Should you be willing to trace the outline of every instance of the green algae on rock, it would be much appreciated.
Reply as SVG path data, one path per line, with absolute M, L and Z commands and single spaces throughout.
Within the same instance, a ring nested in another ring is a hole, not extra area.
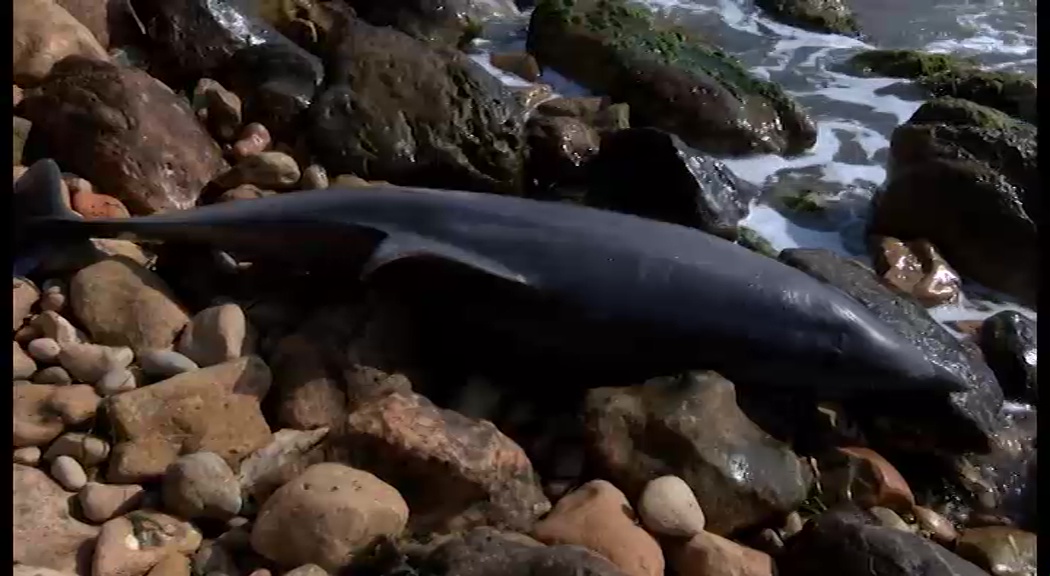
M 771 17 L 787 24 L 808 30 L 854 36 L 859 35 L 859 28 L 854 15 L 842 0 L 756 0 L 756 5 L 769 13 Z
M 800 153 L 816 143 L 816 126 L 799 104 L 775 84 L 756 78 L 731 57 L 674 26 L 658 22 L 647 9 L 624 0 L 541 0 L 533 13 L 528 32 L 528 49 L 543 65 L 551 67 L 591 89 L 609 95 L 614 101 L 629 103 L 633 123 L 665 129 L 680 136 L 686 143 L 711 154 Z
M 1000 110 L 1010 115 L 1032 123 L 1037 123 L 1038 117 L 1036 108 L 1037 86 L 1034 80 L 1022 74 L 1006 71 L 990 71 L 981 69 L 974 60 L 943 54 L 934 54 L 911 50 L 869 50 L 856 55 L 849 61 L 853 67 L 862 71 L 891 77 L 914 79 L 934 96 L 962 98 Z

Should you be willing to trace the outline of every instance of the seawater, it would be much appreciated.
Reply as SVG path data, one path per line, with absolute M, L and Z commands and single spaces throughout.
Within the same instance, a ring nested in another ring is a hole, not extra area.
M 843 65 L 856 52 L 874 48 L 910 48 L 971 57 L 990 69 L 1007 69 L 1036 76 L 1036 0 L 921 0 L 846 0 L 856 13 L 864 35 L 862 39 L 805 31 L 773 21 L 748 0 L 644 0 L 648 5 L 733 54 L 757 76 L 777 82 L 809 110 L 819 129 L 816 145 L 804 154 L 791 158 L 769 155 L 722 159 L 738 176 L 767 190 L 787 181 L 796 189 L 807 188 L 832 192 L 824 215 L 816 224 L 810 214 L 802 222 L 795 214 L 780 211 L 764 197 L 755 202 L 744 224 L 764 235 L 775 248 L 825 248 L 867 261 L 863 233 L 871 198 L 885 179 L 890 137 L 894 128 L 908 119 L 926 99 L 926 94 L 905 80 L 855 77 Z M 1037 314 L 977 285 L 967 285 L 961 303 L 930 310 L 940 322 L 980 319 L 1010 308 L 1035 319 Z M 498 33 L 478 42 L 472 57 L 510 86 L 527 85 L 525 81 L 497 70 L 488 63 L 488 52 L 500 50 L 524 50 L 527 17 L 500 27 Z M 558 95 L 570 96 L 588 95 L 586 90 L 551 70 L 545 70 L 540 81 L 550 85 Z

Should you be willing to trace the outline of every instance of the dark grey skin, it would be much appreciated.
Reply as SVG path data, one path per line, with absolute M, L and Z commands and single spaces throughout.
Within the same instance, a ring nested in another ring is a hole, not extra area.
M 124 220 L 81 220 L 61 203 L 58 166 L 47 159 L 34 164 L 15 186 L 16 251 L 34 248 L 29 239 L 71 240 L 100 237 L 203 244 L 233 253 L 326 267 L 349 267 L 365 282 L 396 266 L 428 265 L 463 271 L 458 289 L 438 289 L 437 274 L 423 278 L 436 286 L 423 291 L 442 309 L 484 332 L 483 340 L 537 358 L 557 358 L 608 373 L 641 378 L 693 369 L 714 369 L 736 382 L 769 386 L 790 386 L 834 397 L 865 391 L 958 391 L 966 384 L 935 364 L 847 295 L 793 268 L 696 229 L 577 206 L 478 193 L 381 187 L 305 191 Z M 586 386 L 609 384 L 596 378 Z

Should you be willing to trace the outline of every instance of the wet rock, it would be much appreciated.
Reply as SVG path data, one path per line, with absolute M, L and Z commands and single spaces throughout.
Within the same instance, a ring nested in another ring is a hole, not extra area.
M 420 39 L 441 41 L 455 46 L 464 46 L 482 33 L 484 24 L 487 20 L 512 18 L 521 14 L 512 0 L 414 0 L 393 4 L 379 0 L 350 0 L 349 4 L 361 18 L 377 26 L 392 26 Z
M 855 16 L 848 6 L 841 0 L 757 0 L 756 5 L 768 12 L 775 18 L 787 24 L 801 28 L 818 32 L 840 34 L 850 36 L 858 36 L 859 30 Z
M 71 196 L 72 208 L 87 220 L 102 219 L 117 219 L 130 217 L 130 213 L 120 200 L 111 196 L 90 191 L 78 191 Z
M 55 339 L 47 338 L 38 338 L 29 342 L 26 348 L 26 352 L 35 360 L 40 362 L 54 364 L 58 359 L 61 351 L 61 347 Z
M 532 185 L 541 192 L 556 186 L 582 186 L 586 184 L 586 175 L 585 164 L 598 153 L 600 141 L 597 131 L 580 119 L 569 117 L 547 116 L 535 114 L 526 122 L 526 136 L 529 152 L 527 164 L 528 177 Z
M 187 209 L 194 206 L 204 185 L 225 168 L 220 149 L 197 121 L 188 105 L 168 88 L 141 70 L 75 57 L 59 62 L 43 84 L 22 103 L 25 116 L 35 124 L 32 136 L 65 169 L 80 175 L 123 202 L 132 213 L 141 214 Z
M 912 394 L 906 403 L 897 396 L 885 399 L 866 397 L 861 401 L 847 406 L 857 418 L 865 421 L 865 432 L 885 435 L 885 441 L 903 449 L 923 451 L 934 447 L 955 452 L 989 450 L 991 438 L 1002 425 L 999 413 L 1002 402 L 1002 393 L 991 370 L 945 328 L 935 321 L 920 304 L 897 294 L 882 284 L 872 270 L 857 261 L 820 249 L 788 249 L 780 253 L 782 261 L 842 290 L 860 302 L 920 350 L 932 362 L 952 371 L 970 386 L 968 390 L 944 395 Z
M 1014 311 L 1004 311 L 987 318 L 981 326 L 979 341 L 985 360 L 996 375 L 1006 397 L 1010 399 L 1025 402 L 1036 403 L 1038 392 L 1037 369 L 1037 326 L 1035 321 Z
M 673 131 L 689 144 L 712 154 L 795 153 L 810 148 L 816 140 L 815 125 L 797 103 L 774 84 L 756 78 L 733 59 L 714 48 L 690 37 L 685 31 L 657 22 L 646 9 L 620 0 L 541 0 L 533 11 L 528 32 L 528 49 L 542 65 L 551 67 L 597 93 L 608 94 L 615 102 L 628 102 L 635 124 Z
M 298 477 L 275 492 L 262 508 L 252 530 L 251 543 L 254 550 L 280 565 L 291 567 L 313 562 L 331 572 L 344 567 L 379 536 L 397 537 L 405 527 L 410 510 L 398 491 L 370 473 L 334 463 L 312 465 Z
M 536 113 L 548 116 L 577 118 L 595 127 L 602 136 L 621 130 L 630 128 L 629 117 L 629 106 L 624 103 L 614 103 L 607 97 L 555 97 L 538 104 L 536 108 Z
M 242 104 L 240 98 L 235 94 L 227 90 L 219 83 L 209 78 L 202 78 L 197 84 L 194 90 L 192 103 L 198 119 L 207 126 L 211 134 L 220 141 L 229 141 L 234 139 L 241 127 L 242 119 Z
M 885 237 L 879 240 L 878 246 L 874 252 L 876 271 L 888 285 L 902 293 L 912 295 L 927 308 L 958 301 L 961 293 L 961 280 L 958 275 L 939 254 L 934 246 L 927 241 L 919 240 L 906 243 L 894 238 Z
M 332 67 L 328 87 L 311 108 L 310 145 L 322 165 L 332 174 L 354 173 L 367 180 L 385 180 L 398 185 L 411 185 L 490 192 L 518 192 L 522 184 L 523 155 L 522 112 L 509 90 L 480 66 L 459 52 L 439 50 L 390 28 L 378 28 L 349 17 L 335 45 L 330 48 Z
M 522 52 L 502 52 L 500 53 L 492 53 L 489 57 L 490 63 L 497 68 L 515 75 L 530 82 L 537 82 L 541 73 L 539 66 L 534 57 L 529 54 Z
M 915 506 L 912 511 L 916 519 L 921 533 L 927 536 L 933 540 L 949 548 L 953 546 L 959 535 L 957 531 L 950 521 L 943 516 L 928 508 L 920 506 Z
M 69 456 L 85 467 L 93 467 L 105 461 L 110 451 L 110 446 L 104 439 L 81 432 L 70 432 L 62 435 L 51 444 L 44 455 L 44 459 L 50 461 L 54 460 L 60 456 Z
M 239 484 L 233 472 L 223 458 L 211 452 L 196 452 L 181 457 L 169 465 L 164 475 L 163 486 L 163 495 L 165 507 L 184 519 L 207 518 L 228 519 L 236 515 L 240 510 L 242 503 Z
M 686 543 L 672 553 L 670 560 L 680 576 L 771 576 L 776 573 L 772 558 L 766 553 L 744 546 L 715 534 L 700 532 L 694 536 Z
M 970 528 L 963 531 L 960 536 L 956 548 L 958 554 L 976 564 L 994 576 L 1037 576 L 1037 535 L 1008 527 L 991 526 L 982 528 Z
M 718 160 L 691 152 L 676 135 L 650 128 L 632 128 L 603 136 L 600 152 L 590 167 L 592 177 L 587 196 L 587 203 L 594 206 L 693 227 L 733 240 L 737 238 L 737 224 L 749 214 L 749 202 L 757 196 L 759 190 L 735 176 L 730 169 Z
M 87 482 L 87 476 L 82 466 L 74 459 L 68 456 L 58 456 L 51 464 L 50 471 L 53 478 L 65 489 L 71 491 L 77 491 L 84 487 Z
M 232 153 L 235 158 L 239 160 L 261 153 L 270 147 L 272 140 L 270 133 L 264 125 L 257 122 L 253 122 L 244 127 L 238 139 L 232 147 Z
M 890 509 L 879 506 L 873 506 L 867 510 L 875 519 L 878 524 L 884 527 L 890 528 L 907 532 L 915 532 L 915 529 L 905 522 L 897 513 Z
M 118 346 L 128 346 L 134 349 L 157 349 L 171 347 L 176 337 L 189 320 L 188 314 L 174 298 L 172 292 L 158 275 L 126 258 L 116 257 L 99 262 L 81 270 L 73 277 L 70 287 L 71 305 L 77 317 L 88 330 L 96 343 Z
M 329 187 L 329 179 L 326 171 L 323 166 L 316 164 L 311 164 L 304 169 L 301 181 L 299 187 L 304 190 L 312 190 L 325 189 Z
M 947 54 L 929 53 L 913 50 L 870 50 L 856 54 L 849 63 L 855 68 L 868 72 L 890 77 L 914 79 L 934 96 L 963 99 L 996 109 L 1034 124 L 1038 123 L 1037 108 L 1037 88 L 1035 80 L 1019 73 L 1007 71 L 990 71 L 982 69 L 976 61 Z
M 41 449 L 38 447 L 33 446 L 29 447 L 15 449 L 13 453 L 13 463 L 34 467 L 40 462 L 41 456 Z
M 243 309 L 235 304 L 224 304 L 205 309 L 194 316 L 184 330 L 178 342 L 178 350 L 202 366 L 210 366 L 238 358 L 246 353 L 247 342 L 249 329 Z
M 540 83 L 521 86 L 510 86 L 511 92 L 517 101 L 523 108 L 524 114 L 529 114 L 533 112 L 539 104 L 554 97 L 554 92 L 550 85 Z
M 85 517 L 89 520 L 96 523 L 103 523 L 114 517 L 126 514 L 136 509 L 144 502 L 145 490 L 140 485 L 111 485 L 94 482 L 88 482 L 78 493 L 78 499 Z
M 110 371 L 123 369 L 129 366 L 134 357 L 134 353 L 128 347 L 114 347 L 91 344 L 68 343 L 63 345 L 58 358 L 63 367 L 75 378 L 79 381 L 90 384 L 94 384 Z
M 190 372 L 200 368 L 197 364 L 182 354 L 171 350 L 153 350 L 140 351 L 137 357 L 139 364 L 146 375 L 159 379 L 166 379 L 186 372 Z
M 875 199 L 870 232 L 907 240 L 923 238 L 934 244 L 957 271 L 989 287 L 1008 293 L 1034 306 L 1037 283 L 1038 237 L 1037 130 L 1032 126 L 965 101 L 944 99 L 924 104 L 907 123 L 897 127 L 892 138 L 886 184 Z
M 43 80 L 58 62 L 69 56 L 77 55 L 102 61 L 109 59 L 105 51 L 91 32 L 58 3 L 52 0 L 18 0 L 12 3 L 13 27 L 13 68 L 15 84 L 25 87 L 33 86 Z
M 757 427 L 737 406 L 733 384 L 713 372 L 697 372 L 677 377 L 656 379 L 635 387 L 594 389 L 588 393 L 585 416 L 590 448 L 596 463 L 617 486 L 623 487 L 629 496 L 639 494 L 650 480 L 669 474 L 678 475 L 689 485 L 704 511 L 707 530 L 717 534 L 725 534 L 774 519 L 796 509 L 806 497 L 811 481 L 809 472 L 790 449 Z M 745 475 L 738 473 L 742 468 L 751 471 Z
M 221 455 L 232 468 L 245 456 L 269 443 L 271 439 L 270 431 L 260 411 L 259 403 L 270 387 L 270 373 L 265 364 L 255 356 L 241 359 L 179 375 L 159 383 L 110 397 L 108 413 L 121 443 L 115 446 L 108 473 L 110 481 L 132 483 L 161 476 L 169 465 L 183 452 L 208 451 Z
M 21 164 L 23 160 L 23 151 L 29 134 L 32 127 L 32 122 L 14 115 L 13 120 L 13 163 L 16 165 Z
M 264 503 L 272 493 L 304 472 L 309 466 L 319 463 L 323 458 L 323 452 L 318 447 L 329 431 L 328 427 L 304 431 L 287 429 L 276 432 L 271 443 L 251 454 L 241 462 L 237 479 L 243 493 L 252 497 L 256 503 Z
M 85 338 L 82 332 L 77 329 L 65 318 L 56 312 L 50 311 L 46 311 L 34 316 L 30 323 L 33 327 L 37 328 L 43 336 L 55 340 L 59 345 L 76 344 L 84 342 Z
M 301 176 L 299 167 L 295 160 L 290 156 L 281 152 L 267 151 L 246 157 L 240 161 L 228 171 L 216 178 L 215 184 L 223 188 L 232 188 L 246 184 L 251 184 L 266 189 L 285 189 L 297 184 Z
M 940 546 L 914 534 L 877 525 L 870 515 L 855 510 L 833 510 L 810 519 L 801 533 L 788 541 L 784 554 L 778 558 L 778 567 L 783 573 L 801 576 L 828 576 L 846 574 L 869 574 L 873 576 L 923 575 L 928 576 L 987 576 L 984 571 Z
M 664 559 L 659 544 L 643 529 L 635 524 L 632 510 L 624 494 L 610 483 L 602 480 L 595 480 L 580 487 L 559 500 L 549 515 L 535 525 L 533 533 L 539 541 L 549 544 L 578 545 L 596 552 L 616 565 L 628 576 L 661 576 L 664 571 Z
M 13 282 L 13 331 L 17 331 L 25 322 L 28 317 L 33 306 L 40 298 L 40 291 L 30 280 L 14 277 Z
M 41 470 L 18 464 L 13 464 L 13 562 L 26 565 L 42 567 L 77 574 L 87 574 L 90 569 L 91 552 L 98 529 L 77 520 L 70 515 L 69 501 L 73 494 L 64 490 Z
M 360 468 L 370 470 L 400 490 L 412 510 L 412 529 L 417 532 L 475 526 L 482 523 L 528 530 L 536 518 L 548 511 L 550 505 L 543 493 L 537 476 L 523 450 L 488 421 L 471 419 L 456 412 L 439 408 L 419 394 L 395 392 L 363 405 L 350 415 L 340 439 L 334 439 L 337 456 Z
M 646 528 L 656 534 L 690 538 L 703 532 L 705 521 L 704 514 L 692 490 L 686 482 L 677 476 L 669 475 L 651 480 L 644 489 L 638 501 L 639 517 Z
M 817 457 L 821 475 L 822 499 L 827 504 L 851 501 L 863 508 L 882 506 L 901 512 L 908 512 L 915 506 L 915 498 L 908 484 L 898 470 L 882 456 L 870 449 L 861 447 L 843 447 Z
M 437 576 L 453 576 L 470 574 L 480 576 L 626 576 L 616 566 L 601 556 L 582 547 L 562 545 L 545 546 L 519 534 L 498 531 L 488 527 L 479 527 L 457 536 L 442 544 L 426 557 L 422 567 L 425 573 Z
M 67 425 L 77 425 L 88 421 L 95 416 L 100 399 L 89 386 L 79 385 L 62 386 L 31 384 L 24 384 L 13 387 L 14 439 L 14 447 L 39 446 L 45 445 L 59 436 Z
M 35 361 L 26 352 L 18 342 L 13 342 L 13 377 L 15 380 L 26 379 L 33 375 L 37 369 Z
M 202 542 L 202 536 L 193 525 L 164 514 L 150 511 L 135 511 L 108 521 L 102 527 L 96 544 L 92 570 L 93 576 L 143 576 L 168 555 L 173 553 L 188 554 L 199 548 Z

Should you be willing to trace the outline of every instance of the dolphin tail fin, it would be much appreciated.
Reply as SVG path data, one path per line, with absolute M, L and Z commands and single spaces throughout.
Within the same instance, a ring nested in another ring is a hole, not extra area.
M 36 162 L 14 184 L 12 200 L 12 228 L 15 251 L 15 274 L 25 273 L 34 267 L 48 245 L 63 241 L 45 228 L 57 222 L 82 220 L 80 216 L 70 208 L 66 195 L 63 191 L 62 173 L 55 161 L 50 159 L 43 159 Z
M 390 265 L 415 260 L 429 260 L 457 264 L 484 274 L 517 284 L 528 284 L 525 277 L 502 264 L 482 255 L 410 233 L 394 232 L 388 235 L 377 247 L 362 269 L 360 274 L 361 280 L 366 280 L 382 269 Z

